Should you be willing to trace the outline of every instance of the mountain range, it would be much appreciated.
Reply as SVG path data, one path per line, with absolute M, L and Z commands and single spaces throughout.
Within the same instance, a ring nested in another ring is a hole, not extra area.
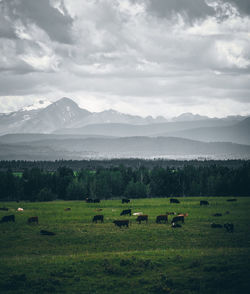
M 186 113 L 172 119 L 171 121 L 161 116 L 154 118 L 150 116 L 143 117 L 120 113 L 112 109 L 100 112 L 92 112 L 81 108 L 72 100 L 68 98 L 63 98 L 53 103 L 39 102 L 37 106 L 30 106 L 8 114 L 0 114 L 0 159 L 28 159 L 35 160 L 76 159 L 102 157 L 161 157 L 168 156 L 175 157 L 183 156 L 196 158 L 202 156 L 220 158 L 250 158 L 250 117 L 232 116 L 220 119 Z

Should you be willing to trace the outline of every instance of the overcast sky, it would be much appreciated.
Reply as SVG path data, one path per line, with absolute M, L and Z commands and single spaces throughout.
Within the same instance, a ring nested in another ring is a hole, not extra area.
M 92 111 L 99 111 L 112 108 L 125 113 L 170 117 L 186 112 L 218 117 L 237 114 L 250 114 L 250 0 L 78 0 L 0 0 L 0 112 L 7 112 L 16 110 L 23 106 L 31 104 L 41 98 L 53 101 L 65 96 L 74 100 L 82 107 Z

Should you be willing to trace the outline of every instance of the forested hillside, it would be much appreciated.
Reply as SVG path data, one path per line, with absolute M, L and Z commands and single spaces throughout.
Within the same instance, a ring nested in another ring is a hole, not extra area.
M 15 200 L 46 201 L 58 199 L 71 200 L 83 200 L 87 198 L 109 199 L 125 197 L 132 198 L 187 196 L 250 196 L 250 163 L 246 162 L 241 165 L 233 167 L 222 166 L 214 164 L 201 166 L 190 165 L 186 165 L 182 167 L 162 167 L 158 166 L 151 168 L 140 166 L 136 168 L 126 167 L 122 165 L 116 167 L 89 169 L 85 168 L 77 172 L 68 167 L 60 167 L 54 172 L 44 171 L 38 168 L 25 169 L 22 173 L 15 173 L 11 170 L 3 171 L 0 172 L 0 200 Z

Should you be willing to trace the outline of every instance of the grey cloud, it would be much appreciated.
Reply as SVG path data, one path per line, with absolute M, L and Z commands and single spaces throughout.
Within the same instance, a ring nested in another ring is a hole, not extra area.
M 191 20 L 193 20 L 206 17 L 206 16 L 214 14 L 214 10 L 210 7 L 207 5 L 205 0 L 177 0 L 179 1 L 173 0 L 149 0 L 148 3 L 148 10 L 153 13 L 160 17 L 170 17 L 179 13 Z
M 250 15 L 250 1 L 248 0 L 228 0 L 225 2 L 229 2 L 233 4 L 238 8 L 241 13 Z
M 37 0 L 4 0 L 0 2 L 1 10 L 8 14 L 9 22 L 15 21 L 19 19 L 28 26 L 30 22 L 34 23 L 48 34 L 51 39 L 61 43 L 72 43 L 72 39 L 71 28 L 73 20 L 66 11 L 64 15 L 55 8 L 50 5 L 50 1 L 48 0 L 37 1 Z M 5 21 L 1 30 L 3 35 L 4 31 L 10 38 L 13 34 L 13 30 L 12 33 L 10 29 L 10 24 Z

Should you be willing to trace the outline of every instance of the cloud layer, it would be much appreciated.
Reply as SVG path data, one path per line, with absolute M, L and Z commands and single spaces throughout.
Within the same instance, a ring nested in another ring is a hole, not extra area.
M 82 106 L 92 111 L 114 108 L 120 111 L 143 115 L 155 115 L 173 116 L 183 112 L 191 112 L 214 116 L 222 116 L 230 114 L 250 114 L 250 88 L 249 84 L 250 72 L 250 8 L 247 0 L 205 0 L 182 0 L 178 1 L 162 0 L 73 0 L 0 0 L 0 46 L 0 112 L 6 112 L 31 103 L 42 96 L 54 101 L 64 96 L 71 97 Z

